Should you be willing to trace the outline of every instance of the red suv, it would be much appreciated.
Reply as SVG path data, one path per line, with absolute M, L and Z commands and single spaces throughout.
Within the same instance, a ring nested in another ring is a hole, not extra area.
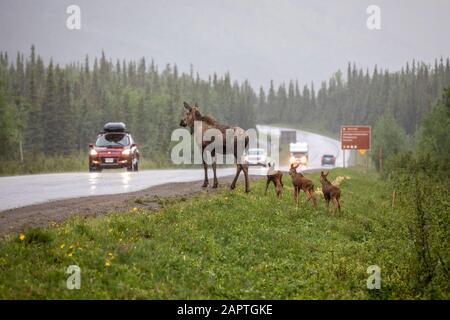
M 135 143 L 130 133 L 126 131 L 125 124 L 120 122 L 118 123 L 109 123 L 105 124 L 103 132 L 99 133 L 95 144 L 89 144 L 89 171 L 91 172 L 109 168 L 127 168 L 128 171 L 138 171 L 139 165 L 139 152 Z

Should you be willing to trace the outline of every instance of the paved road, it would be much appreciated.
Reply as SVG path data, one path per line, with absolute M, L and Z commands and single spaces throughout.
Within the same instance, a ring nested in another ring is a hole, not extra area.
M 169 170 L 144 170 L 136 173 L 119 170 L 105 170 L 100 173 L 91 173 L 85 172 L 71 173 L 44 174 L 8 177 L 0 177 L 0 211 L 43 202 L 94 195 L 116 194 L 141 190 L 153 186 L 171 182 L 183 182 L 203 180 L 203 169 L 171 169 Z M 337 155 L 337 166 L 342 166 L 342 155 L 339 149 L 339 141 L 315 134 L 297 130 L 297 140 L 309 142 L 310 150 L 310 164 L 307 169 L 315 169 L 320 168 L 320 158 L 323 153 L 331 153 Z M 217 171 L 219 177 L 235 174 L 235 168 L 224 168 Z M 264 168 L 251 168 L 250 174 L 267 174 Z M 258 130 L 268 130 L 268 126 L 258 126 Z M 212 178 L 212 171 L 208 177 Z M 286 171 L 287 168 L 280 168 Z
M 171 170 L 143 170 L 139 172 L 129 172 L 122 170 L 104 170 L 100 173 L 87 173 L 89 172 L 44 174 L 21 176 L 4 177 L 0 178 L 0 211 L 4 210 L 42 202 L 86 196 L 111 194 L 129 192 L 141 190 L 152 186 L 172 182 L 181 182 L 203 180 L 203 169 L 173 169 Z M 231 168 L 217 170 L 218 176 L 224 176 L 233 174 L 236 170 Z
M 336 156 L 336 163 L 335 167 L 343 167 L 343 159 L 344 159 L 342 150 L 340 148 L 340 141 L 327 137 L 321 135 L 300 130 L 296 130 L 297 134 L 297 142 L 307 142 L 309 146 L 309 161 L 308 166 L 303 169 L 309 170 L 318 169 L 322 168 L 321 163 L 321 156 L 324 154 L 332 154 Z M 268 132 L 270 129 L 275 135 L 279 135 L 280 130 L 291 130 L 293 129 L 286 128 L 258 125 L 257 127 L 258 131 Z M 350 152 L 346 152 L 345 157 L 347 166 L 350 161 L 351 156 Z M 287 167 L 281 167 L 282 170 L 287 170 Z M 330 167 L 326 167 L 327 169 Z

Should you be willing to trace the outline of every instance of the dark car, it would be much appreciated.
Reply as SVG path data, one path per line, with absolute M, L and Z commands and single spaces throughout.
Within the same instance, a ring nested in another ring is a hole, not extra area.
M 89 144 L 89 172 L 100 171 L 103 169 L 116 168 L 127 168 L 128 171 L 138 171 L 139 167 L 139 151 L 136 144 L 131 135 L 126 129 L 125 124 L 121 123 L 106 123 L 103 132 L 98 134 L 95 144 Z
M 328 154 L 324 154 L 321 158 L 321 165 L 323 166 L 328 165 L 333 166 L 335 165 L 336 157 L 334 155 Z

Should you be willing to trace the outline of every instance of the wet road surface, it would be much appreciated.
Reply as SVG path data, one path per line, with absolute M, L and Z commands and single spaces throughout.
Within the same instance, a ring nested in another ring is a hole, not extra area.
M 80 172 L 30 175 L 5 177 L 0 177 L 0 211 L 50 201 L 88 196 L 123 193 L 141 190 L 153 186 L 173 182 L 199 181 L 203 179 L 203 169 L 158 169 L 156 170 L 144 170 L 137 172 L 127 172 L 123 170 L 105 170 L 99 173 Z M 333 154 L 337 156 L 336 166 L 341 167 L 344 163 L 339 141 L 313 133 L 297 130 L 297 141 L 309 143 L 309 165 L 306 169 L 316 169 L 321 168 L 321 156 L 326 153 Z M 235 175 L 235 168 L 229 168 L 218 168 L 217 173 L 219 177 Z M 267 169 L 260 167 L 252 167 L 249 173 L 255 175 L 266 175 Z M 264 131 L 271 128 L 279 131 L 279 128 L 263 126 L 258 126 L 258 130 Z M 281 167 L 280 170 L 288 170 L 288 167 Z M 209 173 L 210 183 L 212 176 L 211 169 Z M 348 162 L 349 154 L 345 155 Z M 242 173 L 239 180 L 243 180 Z M 199 189 L 202 184 L 199 182 Z

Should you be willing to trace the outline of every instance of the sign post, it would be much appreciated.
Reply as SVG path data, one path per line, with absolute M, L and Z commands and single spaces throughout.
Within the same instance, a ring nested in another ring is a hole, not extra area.
M 345 150 L 364 150 L 359 152 L 365 153 L 366 150 L 370 150 L 371 146 L 371 126 L 357 125 L 346 125 L 341 127 L 341 148 L 343 151 L 343 166 L 345 169 Z
M 345 168 L 345 149 L 343 149 L 343 168 Z

